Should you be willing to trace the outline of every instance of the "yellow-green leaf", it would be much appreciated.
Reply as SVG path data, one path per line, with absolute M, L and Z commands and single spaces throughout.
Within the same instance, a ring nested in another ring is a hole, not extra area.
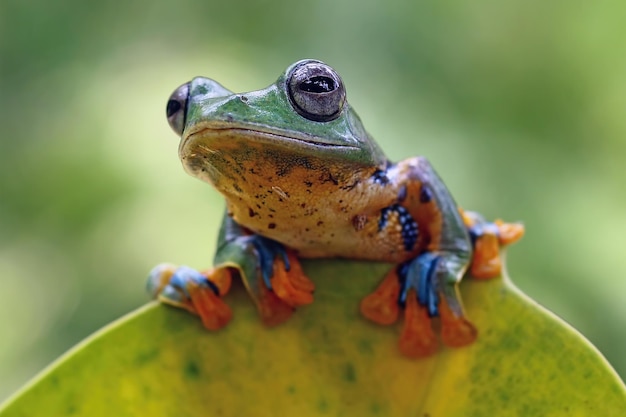
M 480 331 L 478 342 L 462 349 L 443 349 L 427 359 L 409 360 L 398 353 L 396 345 L 399 328 L 371 325 L 358 315 L 358 301 L 373 288 L 389 266 L 333 261 L 306 263 L 307 273 L 317 282 L 316 303 L 298 311 L 288 323 L 272 329 L 263 328 L 242 288 L 237 288 L 227 297 L 235 312 L 235 320 L 221 332 L 205 332 L 198 319 L 182 311 L 152 303 L 105 328 L 69 352 L 0 408 L 0 417 L 77 415 L 82 416 L 236 416 L 417 416 L 421 417 L 476 416 L 626 416 L 626 387 L 594 347 L 569 326 L 521 294 L 506 278 L 487 281 L 464 280 L 462 287 L 467 312 Z

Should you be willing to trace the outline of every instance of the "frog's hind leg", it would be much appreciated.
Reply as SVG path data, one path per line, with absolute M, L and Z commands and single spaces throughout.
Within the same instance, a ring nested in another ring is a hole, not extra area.
M 395 167 L 397 171 L 395 181 L 404 185 L 404 191 L 399 199 L 401 205 L 417 224 L 417 242 L 422 242 L 417 253 L 413 252 L 395 270 L 396 283 L 383 283 L 389 292 L 398 292 L 396 301 L 379 299 L 381 292 L 376 292 L 365 299 L 360 308 L 366 317 L 380 323 L 380 318 L 389 307 L 384 305 L 395 302 L 404 310 L 404 327 L 400 341 L 400 348 L 407 356 L 424 356 L 436 351 L 436 342 L 431 325 L 432 318 L 440 317 L 442 341 L 448 346 L 457 347 L 472 343 L 476 339 L 477 329 L 465 318 L 458 286 L 470 263 L 472 255 L 471 241 L 462 217 L 451 195 L 428 161 L 422 158 L 414 158 L 400 163 Z M 415 242 L 405 249 L 415 249 Z
M 451 347 L 460 347 L 471 343 L 477 338 L 477 330 L 464 315 L 455 278 L 447 273 L 446 263 L 450 266 L 458 265 L 459 261 L 453 256 L 436 252 L 425 252 L 420 255 L 393 268 L 386 276 L 375 292 L 364 298 L 361 304 L 361 312 L 365 317 L 374 322 L 383 325 L 394 324 L 398 319 L 401 311 L 404 310 L 404 322 L 399 344 L 400 351 L 405 355 L 411 357 L 424 357 L 437 351 L 437 340 L 431 324 L 431 318 L 439 317 L 441 328 L 441 338 L 444 344 Z M 501 248 L 518 240 L 523 236 L 524 230 L 523 225 L 516 223 L 506 223 L 499 220 L 487 222 L 481 216 L 471 212 L 461 212 L 470 236 L 473 249 L 469 272 L 474 278 L 487 279 L 500 276 L 502 267 Z

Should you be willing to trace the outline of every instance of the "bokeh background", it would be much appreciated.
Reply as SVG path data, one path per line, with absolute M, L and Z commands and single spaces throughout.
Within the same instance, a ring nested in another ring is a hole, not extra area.
M 215 191 L 184 173 L 177 158 L 177 139 L 164 120 L 165 103 L 172 89 L 196 75 L 211 76 L 237 92 L 261 88 L 274 81 L 287 65 L 301 58 L 320 58 L 335 67 L 343 76 L 350 100 L 371 132 L 394 160 L 419 154 L 428 156 L 463 207 L 480 210 L 489 217 L 524 220 L 528 233 L 509 253 L 509 273 L 523 290 L 577 327 L 602 351 L 624 379 L 626 372 L 626 65 L 626 4 L 622 0 L 550 2 L 538 0 L 425 2 L 388 0 L 294 2 L 285 0 L 245 1 L 192 0 L 150 2 L 5 0 L 0 7 L 0 401 L 56 357 L 95 330 L 145 302 L 144 278 L 153 264 L 168 261 L 202 267 L 209 265 L 223 203 Z

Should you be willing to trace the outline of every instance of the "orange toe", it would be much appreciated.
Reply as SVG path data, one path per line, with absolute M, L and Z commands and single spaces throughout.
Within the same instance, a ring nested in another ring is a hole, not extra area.
M 191 304 L 195 313 L 199 315 L 205 327 L 210 330 L 218 330 L 225 326 L 232 318 L 232 311 L 210 288 L 200 287 L 190 282 L 187 289 L 191 299 Z
M 473 258 L 471 266 L 471 273 L 475 278 L 482 279 L 489 279 L 500 275 L 502 267 L 498 237 L 493 234 L 484 234 L 477 239 L 475 244 Z
M 294 308 L 279 298 L 275 292 L 266 288 L 264 284 L 259 285 L 260 291 L 258 306 L 258 308 L 261 319 L 266 326 L 274 326 L 282 323 L 289 319 L 294 312 Z
M 289 273 L 288 274 L 291 282 L 295 288 L 301 291 L 312 293 L 315 289 L 315 285 L 305 274 L 302 269 L 300 262 L 293 251 L 287 249 L 287 255 L 290 267 Z
M 360 310 L 363 316 L 372 321 L 378 324 L 385 325 L 393 324 L 398 320 L 399 310 L 398 300 L 400 289 L 396 268 L 393 268 L 385 277 L 381 283 L 375 291 L 363 299 L 360 304 Z
M 230 268 L 222 267 L 220 268 L 214 268 L 202 271 L 201 272 L 202 276 L 203 275 L 215 285 L 218 289 L 220 297 L 225 296 L 229 291 L 231 286 L 232 280 L 232 271 Z
M 524 226 L 519 223 L 506 223 L 499 219 L 494 222 L 498 228 L 499 234 L 499 243 L 502 245 L 508 245 L 513 243 L 522 238 L 525 232 Z
M 438 343 L 431 325 L 431 320 L 425 307 L 419 305 L 414 291 L 410 290 L 407 297 L 405 308 L 405 318 L 403 327 L 399 341 L 399 349 L 404 356 L 415 358 L 428 356 L 434 354 L 438 348 Z
M 278 298 L 282 300 L 291 307 L 295 307 L 312 303 L 314 286 L 312 282 L 304 275 L 299 262 L 295 255 L 288 253 L 290 268 L 288 272 L 285 268 L 285 264 L 282 258 L 277 258 L 274 262 L 274 275 L 271 280 L 273 291 Z
M 442 329 L 441 330 L 441 335 L 443 343 L 450 347 L 459 347 L 468 345 L 475 341 L 477 337 L 477 330 L 473 324 L 464 317 L 455 315 L 450 309 L 447 303 L 442 299 L 439 308 Z

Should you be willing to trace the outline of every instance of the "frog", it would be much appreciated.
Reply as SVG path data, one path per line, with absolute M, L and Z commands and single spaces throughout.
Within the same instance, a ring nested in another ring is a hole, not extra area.
M 358 115 L 346 100 L 346 87 L 336 70 L 321 61 L 306 58 L 289 66 L 274 83 L 264 89 L 236 94 L 211 78 L 197 77 L 175 89 L 167 102 L 166 115 L 171 128 L 180 138 L 178 154 L 186 173 L 211 185 L 223 195 L 226 203 L 212 268 L 202 270 L 162 263 L 150 272 L 147 289 L 156 299 L 198 315 L 208 330 L 219 330 L 228 324 L 234 314 L 224 299 L 234 279 L 240 279 L 257 308 L 262 322 L 270 327 L 285 322 L 296 310 L 314 302 L 315 285 L 302 269 L 301 259 L 340 258 L 393 264 L 376 288 L 363 298 L 358 308 L 365 319 L 381 325 L 391 325 L 403 319 L 397 345 L 401 354 L 413 358 L 432 356 L 439 348 L 439 337 L 444 345 L 454 348 L 469 345 L 477 339 L 478 329 L 465 315 L 458 284 L 467 273 L 481 280 L 501 275 L 503 247 L 518 240 L 525 233 L 522 223 L 489 222 L 479 214 L 461 209 L 426 157 L 419 156 L 392 163 L 364 127 Z

